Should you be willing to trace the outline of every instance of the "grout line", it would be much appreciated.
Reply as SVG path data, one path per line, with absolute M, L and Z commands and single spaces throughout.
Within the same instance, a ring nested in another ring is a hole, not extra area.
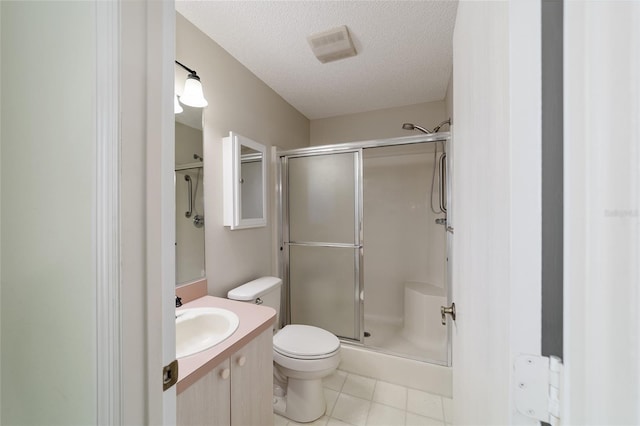
M 373 404 L 374 402 L 378 403 L 378 402 L 374 400 L 376 392 L 376 388 L 378 387 L 379 380 L 376 380 L 374 384 L 373 391 L 371 395 L 371 403 Z
M 404 385 L 405 393 L 405 405 L 404 403 L 405 412 L 408 412 L 408 408 L 409 394 L 409 388 L 405 386 Z
M 367 413 L 365 420 L 365 426 L 369 424 L 369 417 L 370 415 L 373 402 L 374 401 L 371 401 Z
M 350 374 L 344 371 L 343 372 L 345 373 L 344 380 L 342 382 L 338 391 L 340 393 L 342 393 L 342 389 L 343 389 L 349 375 Z
M 444 399 L 453 399 L 439 394 L 432 393 L 391 382 L 387 382 L 371 377 L 360 375 L 342 370 L 337 370 L 345 374 L 344 379 L 341 384 L 339 390 L 329 388 L 323 385 L 324 388 L 337 392 L 337 396 L 336 401 L 330 413 L 324 414 L 327 418 L 327 425 L 332 419 L 347 424 L 352 425 L 352 424 L 332 416 L 334 410 L 341 395 L 345 395 L 363 400 L 369 402 L 369 409 L 366 416 L 365 425 L 368 424 L 372 406 L 375 403 L 398 410 L 404 411 L 405 415 L 405 425 L 407 420 L 408 414 L 416 415 L 421 417 L 440 422 L 446 426 L 452 425 L 445 416 Z M 409 394 L 409 390 L 413 390 L 440 398 L 442 411 L 442 418 L 437 418 L 417 413 L 408 410 Z M 379 382 L 383 382 L 393 385 L 402 387 L 406 393 L 405 395 L 404 410 L 395 406 L 390 405 L 383 402 L 374 401 L 375 390 L 378 386 Z M 372 396 L 369 400 L 343 392 L 344 387 L 349 376 L 360 377 L 375 380 Z

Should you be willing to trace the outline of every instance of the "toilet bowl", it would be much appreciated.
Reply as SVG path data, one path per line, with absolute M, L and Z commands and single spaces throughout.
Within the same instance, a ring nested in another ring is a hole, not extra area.
M 288 325 L 279 330 L 274 326 L 273 349 L 274 371 L 274 386 L 277 390 L 274 394 L 274 412 L 297 422 L 311 422 L 325 415 L 326 405 L 322 383 L 322 379 L 335 371 L 340 363 L 340 341 L 335 335 L 323 329 L 314 326 L 294 324 Z M 229 299 L 262 304 L 273 307 L 279 314 L 281 279 L 274 277 L 262 277 L 229 291 L 228 295 Z
M 279 414 L 298 422 L 309 422 L 317 419 L 324 415 L 326 410 L 326 403 L 322 383 L 322 379 L 335 371 L 340 361 L 339 349 L 341 344 L 336 336 L 321 328 L 305 325 L 287 325 L 274 336 L 274 347 L 273 352 L 276 375 L 279 373 L 287 379 L 286 394 L 285 398 L 275 397 L 274 411 Z

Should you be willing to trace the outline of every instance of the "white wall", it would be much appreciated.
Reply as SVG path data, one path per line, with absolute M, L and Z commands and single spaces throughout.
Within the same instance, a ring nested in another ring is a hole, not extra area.
M 95 4 L 91 2 L 2 2 L 2 142 L 1 187 L 2 201 L 1 315 L 2 361 L 2 424 L 94 424 L 96 420 L 96 283 L 94 263 L 95 147 L 95 54 Z
M 431 129 L 447 118 L 444 100 L 366 112 L 313 120 L 310 126 L 310 145 L 320 145 L 367 140 L 372 140 L 414 135 L 416 131 L 410 131 L 402 129 L 402 124 L 407 122 Z M 443 131 L 449 130 L 444 126 Z
M 228 136 L 229 131 L 233 131 L 270 147 L 275 146 L 287 149 L 309 146 L 309 121 L 219 46 L 177 13 L 176 39 L 176 59 L 199 73 L 209 105 L 204 111 L 204 152 L 206 197 L 205 201 L 206 223 L 206 265 L 209 294 L 223 296 L 233 287 L 260 276 L 274 274 L 272 257 L 274 216 L 268 217 L 268 226 L 264 228 L 231 231 L 223 227 L 222 184 L 222 138 Z M 272 181 L 270 189 L 268 212 L 271 213 L 274 199 Z
M 366 295 L 365 316 L 378 317 L 401 325 L 404 318 L 404 282 L 411 281 L 427 283 L 441 288 L 445 287 L 445 266 L 446 244 L 444 226 L 435 223 L 436 217 L 444 217 L 444 214 L 434 214 L 429 205 L 430 188 L 434 164 L 433 153 L 434 143 L 427 146 L 393 147 L 364 150 L 364 181 L 363 194 L 365 257 L 364 268 Z M 434 202 L 434 208 L 439 208 L 436 183 Z M 382 152 L 388 153 L 382 157 Z
M 540 354 L 540 2 L 525 1 L 520 2 L 460 2 L 454 34 L 453 119 L 453 216 L 449 218 L 454 229 L 453 246 L 453 297 L 459 315 L 453 331 L 454 424 L 537 424 L 515 412 L 512 398 L 513 358 L 520 353 Z

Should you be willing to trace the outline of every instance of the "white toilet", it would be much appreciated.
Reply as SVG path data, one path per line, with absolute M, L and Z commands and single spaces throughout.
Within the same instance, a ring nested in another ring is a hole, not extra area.
M 274 383 L 286 386 L 286 393 L 275 392 L 274 401 L 274 412 L 297 422 L 311 422 L 325 414 L 326 406 L 322 383 L 322 379 L 336 370 L 340 361 L 340 343 L 338 338 L 331 333 L 320 328 L 306 325 L 288 325 L 280 330 L 276 329 L 279 323 L 280 302 L 282 279 L 275 277 L 262 277 L 238 287 L 228 292 L 229 299 L 267 305 L 275 309 L 277 313 L 276 322 L 274 326 L 273 350 L 274 368 Z

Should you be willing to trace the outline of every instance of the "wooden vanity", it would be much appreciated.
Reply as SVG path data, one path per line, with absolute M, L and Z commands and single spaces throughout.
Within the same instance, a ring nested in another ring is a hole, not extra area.
M 240 320 L 238 328 L 229 338 L 207 350 L 179 359 L 179 377 L 177 385 L 177 425 L 252 426 L 273 425 L 274 418 L 272 405 L 273 391 L 273 334 L 272 329 L 276 316 L 275 310 L 271 308 L 209 296 L 204 296 L 183 305 L 178 311 L 188 308 L 215 307 L 229 310 L 237 314 Z

